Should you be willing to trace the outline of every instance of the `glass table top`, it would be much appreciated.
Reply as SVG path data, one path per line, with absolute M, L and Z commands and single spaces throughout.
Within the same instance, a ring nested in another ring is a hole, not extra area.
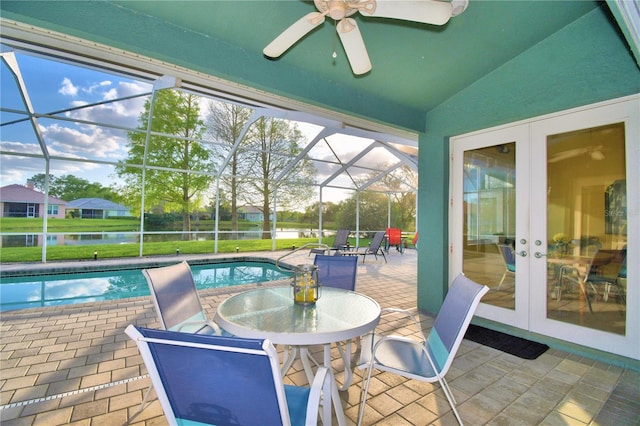
M 380 307 L 376 301 L 365 295 L 337 288 L 322 287 L 319 300 L 313 305 L 306 306 L 293 303 L 293 287 L 287 286 L 252 290 L 232 296 L 221 303 L 218 307 L 216 320 L 221 327 L 230 333 L 242 337 L 268 338 L 275 344 L 290 344 L 294 345 L 323 344 L 355 338 L 367 333 L 378 324 L 380 313 Z

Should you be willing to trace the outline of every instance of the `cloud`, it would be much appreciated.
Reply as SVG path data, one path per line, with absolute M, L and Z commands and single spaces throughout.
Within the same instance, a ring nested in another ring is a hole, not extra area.
M 84 101 L 76 101 L 71 104 L 74 107 L 92 104 L 100 102 L 107 102 L 81 109 L 72 110 L 65 114 L 68 118 L 99 123 L 128 128 L 135 128 L 139 126 L 139 119 L 140 115 L 144 110 L 144 105 L 148 97 L 142 96 L 136 98 L 119 101 L 116 100 L 122 98 L 140 94 L 148 93 L 151 89 L 150 85 L 138 82 L 119 82 L 116 87 L 100 86 L 101 92 L 93 91 L 94 94 L 99 95 L 98 100 Z M 110 132 L 106 127 L 104 132 Z
M 45 167 L 45 163 L 44 158 L 38 158 L 22 156 L 8 155 L 0 155 L 0 162 L 2 166 L 0 170 L 0 186 L 12 184 L 18 184 L 25 185 L 27 180 L 37 174 L 44 173 Z M 75 176 L 82 177 L 90 181 L 98 181 L 105 186 L 109 185 L 105 176 L 113 170 L 110 166 L 103 166 L 92 163 L 74 162 L 52 160 L 50 166 L 50 173 L 56 176 L 71 174 Z M 36 145 L 14 142 L 2 141 L 3 148 L 7 148 L 6 151 L 17 152 L 34 155 L 42 155 L 40 148 Z M 58 151 L 52 150 L 51 155 L 59 155 Z M 71 156 L 65 153 L 66 157 L 80 158 L 76 156 Z
M 92 84 L 88 86 L 84 87 L 81 88 L 82 92 L 88 94 L 92 94 L 102 88 L 106 86 L 111 86 L 112 82 L 108 80 L 105 80 L 100 82 Z
M 66 156 L 74 155 L 81 158 L 108 160 L 119 160 L 123 158 L 127 155 L 126 136 L 121 130 L 119 136 L 114 134 L 112 130 L 105 132 L 104 128 L 95 126 L 79 126 L 79 128 L 75 128 L 64 126 L 55 123 L 49 126 L 41 126 L 41 131 L 49 149 L 55 150 Z
M 77 96 L 78 91 L 78 87 L 74 86 L 70 79 L 65 77 L 62 82 L 58 91 L 58 93 L 59 93 L 66 96 L 70 96 L 74 97 Z

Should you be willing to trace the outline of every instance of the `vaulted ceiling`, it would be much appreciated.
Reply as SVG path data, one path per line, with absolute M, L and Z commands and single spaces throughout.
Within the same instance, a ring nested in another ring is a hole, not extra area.
M 262 50 L 269 42 L 300 17 L 316 10 L 313 1 L 292 0 L 282 1 L 156 1 L 30 2 L 3 0 L 1 4 L 3 19 L 19 21 L 137 53 L 291 98 L 314 102 L 321 107 L 376 118 L 368 109 L 385 107 L 389 122 L 402 128 L 420 131 L 426 114 L 453 95 L 597 7 L 607 8 L 606 4 L 591 0 L 567 1 L 509 1 L 471 0 L 467 10 L 442 26 L 355 15 L 373 66 L 369 73 L 359 76 L 353 74 L 330 19 L 310 33 L 278 59 L 272 60 L 263 55 Z

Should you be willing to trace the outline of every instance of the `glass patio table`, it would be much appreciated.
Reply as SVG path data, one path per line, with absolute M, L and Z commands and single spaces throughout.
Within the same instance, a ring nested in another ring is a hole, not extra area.
M 331 398 L 339 425 L 346 424 L 344 413 L 331 367 L 330 344 L 357 338 L 373 330 L 379 322 L 381 310 L 377 302 L 366 295 L 337 288 L 321 287 L 321 295 L 315 305 L 306 306 L 295 304 L 293 300 L 292 286 L 264 288 L 248 291 L 231 296 L 218 305 L 216 321 L 227 332 L 240 337 L 269 339 L 272 343 L 294 347 L 294 353 L 285 356 L 283 368 L 283 376 L 291 365 L 295 356 L 295 350 L 299 350 L 305 371 L 310 382 L 313 377 L 309 360 L 308 345 L 324 345 L 324 363 L 332 377 L 332 393 Z M 352 375 L 351 367 L 345 360 L 345 383 L 350 383 Z M 324 420 L 330 424 L 331 414 L 331 404 L 325 404 Z

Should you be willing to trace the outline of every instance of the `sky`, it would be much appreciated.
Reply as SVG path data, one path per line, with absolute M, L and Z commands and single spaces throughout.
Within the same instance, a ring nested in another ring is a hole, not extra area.
M 81 159 L 102 162 L 115 162 L 126 159 L 128 142 L 126 129 L 138 127 L 140 114 L 144 111 L 144 104 L 152 88 L 150 84 L 97 70 L 22 54 L 16 53 L 16 61 L 34 111 L 39 114 L 56 114 L 60 119 L 38 117 L 38 127 L 50 154 L 65 157 L 71 161 L 52 161 L 50 173 L 57 177 L 69 174 L 108 186 L 121 184 L 111 165 L 73 161 Z M 3 110 L 0 114 L 3 125 L 0 129 L 1 151 L 17 152 L 29 155 L 41 155 L 41 149 L 31 123 L 12 110 L 25 111 L 15 79 L 4 60 L 0 69 L 0 100 Z M 328 137 L 331 149 L 323 141 L 310 151 L 311 157 L 332 160 L 334 164 L 316 162 L 318 182 L 322 182 L 338 168 L 335 155 L 343 161 L 347 161 L 370 144 L 371 140 L 344 135 Z M 44 160 L 26 156 L 0 155 L 0 186 L 15 184 L 25 185 L 27 180 L 35 174 L 44 173 Z M 376 148 L 357 163 L 364 167 L 351 170 L 352 177 L 359 178 L 371 172 L 366 168 L 399 161 L 383 149 Z M 324 189 L 323 201 L 339 201 L 352 195 L 351 191 Z M 309 142 L 322 128 L 308 123 L 298 123 L 298 126 Z M 345 175 L 336 179 L 335 183 L 344 186 L 352 186 L 349 176 Z M 136 95 L 146 95 L 127 100 L 112 101 Z M 206 111 L 207 98 L 203 98 L 202 112 Z M 90 122 L 96 122 L 114 126 L 95 125 Z

